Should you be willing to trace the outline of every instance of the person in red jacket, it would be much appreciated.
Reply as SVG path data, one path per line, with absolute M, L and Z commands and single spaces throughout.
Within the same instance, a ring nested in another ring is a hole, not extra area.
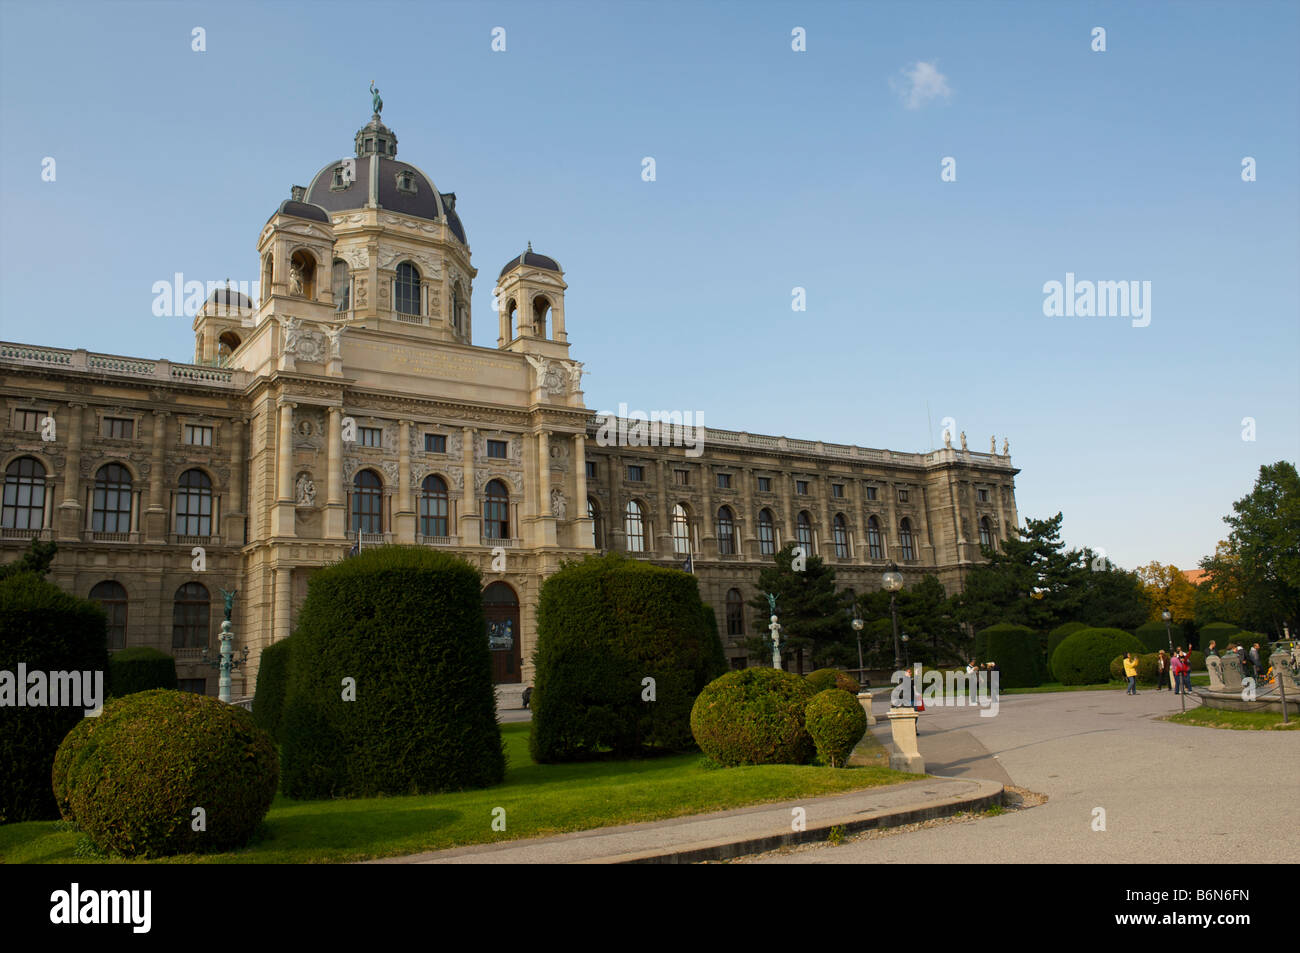
M 1171 670 L 1174 677 L 1175 693 L 1190 692 L 1190 686 L 1187 674 L 1189 667 L 1181 646 L 1176 650 L 1171 662 Z

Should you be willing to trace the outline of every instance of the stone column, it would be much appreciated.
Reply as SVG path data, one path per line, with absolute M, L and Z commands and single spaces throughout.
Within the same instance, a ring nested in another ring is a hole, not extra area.
M 69 403 L 70 417 L 67 425 L 68 443 L 64 475 L 63 499 L 59 506 L 56 526 L 54 533 L 58 539 L 73 541 L 80 539 L 83 520 L 83 509 L 81 501 L 81 453 L 84 403 Z
M 823 490 L 824 527 L 818 542 L 818 554 L 827 559 L 836 557 L 834 542 L 833 521 L 836 504 L 832 494 L 832 482 L 834 478 L 832 474 L 825 474 L 820 482 Z
M 397 542 L 411 544 L 415 542 L 416 521 L 411 482 L 410 449 L 410 422 L 402 419 L 399 423 L 399 471 L 397 504 L 394 509 L 394 528 Z
M 537 433 L 537 519 L 535 524 L 538 528 L 535 543 L 541 546 L 556 546 L 556 521 L 551 505 L 550 432 L 543 430 Z
M 994 538 L 995 548 L 1002 549 L 998 541 L 1010 538 L 1010 527 L 1007 526 L 1004 503 L 1004 487 L 999 484 L 994 484 L 990 492 L 996 496 L 996 503 L 999 523 Z
M 230 439 L 230 471 L 231 475 L 228 488 L 228 500 L 222 517 L 221 536 L 224 543 L 241 546 L 246 542 L 244 524 L 244 519 L 247 514 L 244 491 L 244 470 L 243 421 L 233 418 L 229 421 Z
M 593 530 L 592 523 L 588 515 L 588 494 L 586 478 L 585 434 L 573 434 L 573 456 L 575 471 L 575 499 L 573 504 L 576 509 L 570 518 L 574 520 L 573 527 L 574 534 L 570 544 L 575 548 L 590 548 Z
M 295 504 L 292 439 L 293 411 L 296 405 L 289 401 L 278 404 L 279 424 L 276 451 L 277 496 L 272 515 L 272 537 L 292 537 L 295 532 Z
M 144 537 L 151 542 L 165 542 L 167 533 L 166 488 L 164 456 L 168 411 L 154 411 L 154 420 L 148 508 L 145 513 L 144 527 Z
M 781 505 L 783 510 L 781 531 L 777 547 L 778 552 L 785 544 L 796 539 L 795 516 L 793 502 L 794 474 L 787 472 L 780 475 L 781 493 Z
M 886 526 L 883 528 L 886 545 L 886 560 L 896 562 L 901 559 L 901 549 L 899 540 L 897 503 L 899 487 L 892 479 L 886 482 L 882 488 L 885 495 Z
M 710 466 L 706 463 L 701 466 L 702 474 L 702 505 L 703 509 L 699 548 L 700 552 L 696 556 L 697 561 L 702 556 L 707 559 L 717 556 L 715 528 L 716 514 L 712 497 L 713 483 L 716 478 Z
M 277 643 L 291 634 L 291 620 L 292 570 L 288 567 L 276 567 L 274 571 L 274 608 L 273 641 Z
M 327 471 L 325 485 L 326 501 L 323 524 L 325 539 L 344 539 L 347 534 L 347 520 L 343 484 L 343 455 L 342 422 L 343 412 L 341 407 L 330 407 L 327 412 L 328 422 Z
M 610 504 L 610 511 L 607 517 L 607 549 L 611 551 L 627 552 L 626 538 L 624 504 L 620 490 L 622 475 L 619 471 L 624 465 L 621 458 L 616 455 L 610 455 L 606 460 L 606 479 Z
M 739 541 L 739 552 L 746 557 L 757 554 L 756 532 L 757 520 L 753 496 L 754 470 L 750 468 L 743 468 L 738 472 L 742 483 L 742 497 L 743 513 L 738 516 L 737 536 Z
M 462 546 L 478 546 L 480 542 L 480 515 L 476 506 L 474 449 L 475 429 L 470 427 L 463 427 L 462 465 L 463 475 L 462 502 L 459 523 L 459 532 Z
M 647 541 L 652 551 L 662 558 L 678 558 L 674 552 L 671 533 L 672 528 L 671 515 L 673 502 L 668 498 L 673 484 L 670 474 L 673 465 L 670 460 L 662 459 L 654 463 L 658 494 L 658 505 L 656 509 L 656 525 L 657 533 L 654 541 Z

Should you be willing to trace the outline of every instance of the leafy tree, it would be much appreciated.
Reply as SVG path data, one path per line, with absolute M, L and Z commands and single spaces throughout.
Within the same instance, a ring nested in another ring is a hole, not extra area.
M 962 660 L 969 656 L 969 642 L 958 618 L 955 600 L 948 597 L 943 586 L 934 575 L 926 575 L 913 585 L 906 585 L 896 594 L 896 603 L 900 632 L 909 636 L 906 654 L 911 660 L 927 663 L 940 663 Z M 894 658 L 893 636 L 889 593 L 883 589 L 857 597 L 856 608 L 865 624 L 863 631 L 864 651 L 869 650 L 872 666 L 892 665 Z
M 0 579 L 22 572 L 30 572 L 42 577 L 47 574 L 57 551 L 57 544 L 52 541 L 42 541 L 32 538 L 28 549 L 19 560 L 0 566 Z
M 1223 590 L 1236 589 L 1256 625 L 1264 622 L 1270 630 L 1280 631 L 1284 622 L 1294 630 L 1300 623 L 1300 477 L 1293 463 L 1281 461 L 1262 467 L 1251 493 L 1233 503 L 1234 514 L 1223 518 L 1231 528 L 1226 549 L 1202 560 L 1201 566 L 1211 575 L 1213 587 Z
M 853 639 L 844 600 L 835 587 L 835 572 L 818 556 L 807 556 L 803 571 L 794 571 L 792 552 L 796 543 L 787 544 L 774 555 L 774 565 L 761 570 L 757 584 L 759 594 L 748 602 L 756 610 L 755 623 L 757 630 L 765 634 L 746 639 L 746 648 L 752 656 L 766 660 L 771 658 L 771 643 L 768 631 L 770 608 L 764 593 L 777 594 L 777 612 L 781 626 L 782 652 L 797 655 L 801 670 L 804 653 L 809 654 L 815 667 L 856 664 L 856 643 Z
M 1093 558 L 1090 550 L 1085 550 L 1084 565 L 1077 574 L 1071 590 L 1076 602 L 1076 619 L 1092 627 L 1115 628 L 1131 632 L 1145 622 L 1151 621 L 1152 608 L 1149 596 L 1138 574 L 1126 571 L 1107 563 L 1105 570 L 1091 568 L 1102 564 Z M 1154 611 L 1158 620 L 1160 609 Z
M 1150 605 L 1148 621 L 1154 622 L 1162 621 L 1162 612 L 1168 608 L 1176 624 L 1185 625 L 1194 621 L 1197 590 L 1178 567 L 1171 564 L 1166 565 L 1153 561 L 1135 570 Z M 1102 626 L 1107 623 L 1095 623 Z

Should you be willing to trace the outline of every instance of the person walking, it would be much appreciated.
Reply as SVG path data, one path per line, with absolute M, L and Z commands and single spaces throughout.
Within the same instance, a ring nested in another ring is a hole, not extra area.
M 1164 683 L 1168 678 L 1169 670 L 1169 661 L 1164 650 L 1158 650 L 1156 661 L 1157 666 L 1156 681 L 1156 690 L 1159 691 L 1164 688 Z
M 1134 695 L 1138 694 L 1136 690 L 1136 682 L 1138 671 L 1138 661 L 1131 652 L 1127 652 L 1123 661 L 1124 670 L 1128 683 L 1127 694 Z
M 1259 643 L 1255 642 L 1251 648 L 1248 654 L 1255 672 L 1259 673 L 1263 671 L 1261 660 Z

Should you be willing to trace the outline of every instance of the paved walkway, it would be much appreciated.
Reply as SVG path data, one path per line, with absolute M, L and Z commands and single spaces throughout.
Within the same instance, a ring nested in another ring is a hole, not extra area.
M 1002 785 L 979 779 L 928 779 L 827 797 L 809 799 L 533 839 L 502 842 L 379 860 L 370 863 L 593 863 L 638 862 L 681 863 L 738 856 L 802 842 L 824 841 L 831 827 L 840 826 L 849 831 L 872 829 L 888 818 L 892 825 L 946 815 L 960 809 L 981 810 L 1000 799 Z M 803 808 L 805 831 L 793 831 L 794 808 Z
M 1300 826 L 1277 820 L 1294 806 L 1300 786 L 1300 732 L 1238 731 L 1179 725 L 1159 719 L 1180 709 L 1179 698 L 1168 692 L 1144 691 L 1132 697 L 1119 690 L 1002 696 L 999 714 L 984 718 L 973 707 L 931 708 L 920 718 L 920 749 L 929 770 L 963 778 L 992 778 L 1049 796 L 1043 805 L 968 824 L 944 826 L 764 858 L 773 863 L 1049 862 L 1054 863 L 1293 863 L 1300 855 Z M 1098 808 L 1104 811 L 1105 831 L 1093 830 Z M 875 713 L 882 715 L 888 702 L 877 699 Z M 888 730 L 882 717 L 876 733 Z

